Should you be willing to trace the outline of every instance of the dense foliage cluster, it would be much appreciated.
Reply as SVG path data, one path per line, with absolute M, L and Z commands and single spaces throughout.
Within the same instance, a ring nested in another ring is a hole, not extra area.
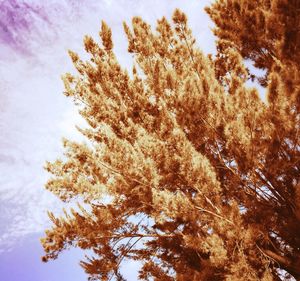
M 42 240 L 46 254 L 44 260 L 55 259 L 61 251 L 73 245 L 94 252 L 81 264 L 92 280 L 123 280 L 120 270 L 121 263 L 128 259 L 141 261 L 140 280 L 258 280 L 271 281 L 292 276 L 300 281 L 300 146 L 299 142 L 300 110 L 299 36 L 293 32 L 299 32 L 298 1 L 236 0 L 218 0 L 207 10 L 216 24 L 215 33 L 218 37 L 216 56 L 204 55 L 197 46 L 188 25 L 186 16 L 178 9 L 174 12 L 172 25 L 164 18 L 158 21 L 155 31 L 139 17 L 133 18 L 131 27 L 123 24 L 129 43 L 128 51 L 134 55 L 135 66 L 130 74 L 120 66 L 113 52 L 111 29 L 103 22 L 100 33 L 102 46 L 87 36 L 84 41 L 85 48 L 92 58 L 84 63 L 74 52 L 69 53 L 79 74 L 64 76 L 65 94 L 80 104 L 80 113 L 90 125 L 80 130 L 88 142 L 80 143 L 64 140 L 65 154 L 63 158 L 47 164 L 46 168 L 53 176 L 45 187 L 65 201 L 80 199 L 84 201 L 76 210 L 65 211 L 65 216 L 57 217 L 49 213 L 54 225 Z M 266 70 L 266 77 L 257 77 L 267 92 L 267 101 L 263 103 L 257 89 L 248 87 L 246 82 L 256 76 L 244 66 L 243 60 L 251 58 L 256 66 Z

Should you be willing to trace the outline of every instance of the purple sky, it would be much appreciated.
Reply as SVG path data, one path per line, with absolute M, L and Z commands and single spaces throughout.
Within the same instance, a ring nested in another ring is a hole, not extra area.
M 130 22 L 131 18 L 137 14 L 154 26 L 157 19 L 165 16 L 170 19 L 174 9 L 178 7 L 188 15 L 190 25 L 199 44 L 206 53 L 214 51 L 214 39 L 209 28 L 213 26 L 202 8 L 211 1 L 205 0 L 114 0 L 0 0 L 0 93 L 1 97 L 0 108 L 0 281 L 82 281 L 87 279 L 78 265 L 79 260 L 82 255 L 77 249 L 65 253 L 56 261 L 44 264 L 39 261 L 42 251 L 39 240 L 49 223 L 45 210 L 54 210 L 57 215 L 63 206 L 55 197 L 43 188 L 48 176 L 42 168 L 46 160 L 52 160 L 62 154 L 61 139 L 63 137 L 80 140 L 82 136 L 75 130 L 74 125 L 83 123 L 72 104 L 62 93 L 63 89 L 60 75 L 73 69 L 66 50 L 71 49 L 84 56 L 82 39 L 85 34 L 90 34 L 96 38 L 102 18 L 112 27 L 115 50 L 120 62 L 125 66 L 130 66 L 131 56 L 127 54 L 127 44 L 122 25 L 122 21 Z M 129 280 L 136 280 L 135 270 L 136 264 L 124 264 L 123 271 Z
M 42 247 L 38 244 L 40 234 L 34 234 L 26 237 L 26 241 L 17 247 L 15 247 L 11 250 L 0 256 L 0 276 L 1 280 L 6 281 L 12 280 L 29 281 L 35 280 L 44 281 L 72 280 L 77 281 L 82 281 L 86 279 L 84 272 L 78 264 L 78 260 L 82 255 L 78 249 L 63 253 L 60 259 L 45 264 L 40 262 L 40 256 L 43 254 Z

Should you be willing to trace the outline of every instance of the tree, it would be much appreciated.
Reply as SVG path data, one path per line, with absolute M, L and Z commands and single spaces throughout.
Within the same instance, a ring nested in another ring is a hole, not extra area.
M 289 76 L 292 72 L 290 67 L 298 67 L 300 62 L 300 24 L 299 20 L 300 12 L 300 2 L 296 0 L 277 0 L 273 1 L 265 0 L 245 1 L 229 0 L 227 1 L 216 1 L 211 7 L 207 7 L 206 10 L 213 20 L 217 27 L 214 31 L 216 36 L 221 39 L 234 43 L 240 54 L 246 59 L 250 59 L 255 62 L 256 67 L 267 70 L 267 76 L 274 70 L 277 74 L 280 68 L 284 68 L 280 76 Z M 265 78 L 259 81 L 266 86 L 269 80 Z
M 54 225 L 42 240 L 45 251 L 44 261 L 57 258 L 60 252 L 72 246 L 92 250 L 93 254 L 80 263 L 92 280 L 124 280 L 118 268 L 124 260 L 131 259 L 143 262 L 138 277 L 143 280 L 281 280 L 283 273 L 300 281 L 300 196 L 299 171 L 300 167 L 299 124 L 299 74 L 296 70 L 297 63 L 293 58 L 289 69 L 284 56 L 274 56 L 281 44 L 274 44 L 272 52 L 272 64 L 258 64 L 269 71 L 265 78 L 268 103 L 262 101 L 257 90 L 246 86 L 246 82 L 251 76 L 243 63 L 244 58 L 256 59 L 254 45 L 247 52 L 240 49 L 248 42 L 241 42 L 235 30 L 231 28 L 230 16 L 223 15 L 231 12 L 239 1 L 218 1 L 208 10 L 217 26 L 215 33 L 219 36 L 217 56 L 205 55 L 197 47 L 185 15 L 179 9 L 174 12 L 172 26 L 164 17 L 157 22 L 156 33 L 139 17 L 132 18 L 132 28 L 124 24 L 129 43 L 128 51 L 134 54 L 135 63 L 131 75 L 120 66 L 113 52 L 113 44 L 109 27 L 103 21 L 100 33 L 102 47 L 87 35 L 84 41 L 85 48 L 92 58 L 84 63 L 73 51 L 69 53 L 79 74 L 64 76 L 65 94 L 79 104 L 81 114 L 89 124 L 89 128 L 78 128 L 86 138 L 87 144 L 64 140 L 65 158 L 46 164 L 46 168 L 53 176 L 45 187 L 64 201 L 80 199 L 85 202 L 61 217 L 48 213 Z M 240 29 L 246 29 L 242 17 L 238 18 L 238 12 L 232 12 L 237 18 Z M 256 1 L 256 12 L 264 8 L 264 1 Z M 257 34 L 262 41 L 265 36 Z

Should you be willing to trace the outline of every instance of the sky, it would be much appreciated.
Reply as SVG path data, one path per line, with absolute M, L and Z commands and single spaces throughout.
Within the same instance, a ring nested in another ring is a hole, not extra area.
M 62 94 L 63 86 L 60 76 L 66 72 L 73 72 L 74 69 L 67 54 L 69 48 L 84 57 L 82 39 L 86 33 L 97 39 L 101 21 L 105 20 L 112 29 L 115 53 L 123 66 L 130 68 L 132 60 L 127 51 L 127 42 L 123 30 L 122 21 L 130 23 L 132 16 L 140 16 L 154 27 L 156 20 L 164 16 L 170 19 L 175 8 L 179 8 L 187 14 L 190 25 L 201 49 L 206 53 L 214 53 L 214 38 L 211 31 L 213 25 L 203 9 L 210 1 L 202 0 L 50 0 L 0 0 L 0 151 L 0 281 L 83 281 L 88 279 L 78 264 L 84 254 L 78 249 L 67 251 L 60 256 L 58 260 L 44 264 L 40 258 L 43 254 L 39 239 L 44 236 L 44 230 L 51 225 L 47 216 L 47 209 L 59 214 L 63 205 L 54 195 L 44 189 L 44 185 L 49 175 L 42 169 L 46 160 L 51 161 L 62 155 L 62 136 L 80 141 L 82 138 L 75 128 L 75 124 L 84 124 L 72 103 Z M 129 280 L 136 280 L 136 263 L 126 263 L 121 270 Z

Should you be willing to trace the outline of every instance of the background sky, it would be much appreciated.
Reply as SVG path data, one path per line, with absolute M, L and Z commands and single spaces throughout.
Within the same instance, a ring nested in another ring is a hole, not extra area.
M 120 62 L 127 67 L 131 67 L 131 57 L 127 52 L 127 42 L 123 31 L 122 22 L 130 23 L 132 16 L 140 16 L 154 27 L 156 20 L 164 16 L 170 19 L 175 8 L 180 8 L 188 15 L 189 23 L 200 47 L 206 53 L 214 53 L 214 39 L 210 28 L 213 26 L 203 9 L 211 1 L 203 0 L 69 0 L 0 0 L 0 207 L 0 281 L 83 281 L 87 279 L 78 263 L 83 254 L 77 249 L 63 253 L 58 260 L 44 264 L 39 260 L 43 253 L 39 240 L 46 228 L 51 226 L 45 210 L 51 210 L 58 214 L 63 204 L 43 188 L 48 176 L 42 168 L 46 160 L 52 161 L 62 154 L 61 137 L 80 140 L 80 136 L 73 125 L 83 123 L 71 101 L 62 94 L 63 88 L 60 75 L 74 69 L 67 54 L 68 48 L 84 56 L 82 40 L 86 33 L 97 39 L 101 20 L 105 20 L 112 29 L 115 51 Z M 129 280 L 136 280 L 136 263 L 124 264 L 123 271 Z

